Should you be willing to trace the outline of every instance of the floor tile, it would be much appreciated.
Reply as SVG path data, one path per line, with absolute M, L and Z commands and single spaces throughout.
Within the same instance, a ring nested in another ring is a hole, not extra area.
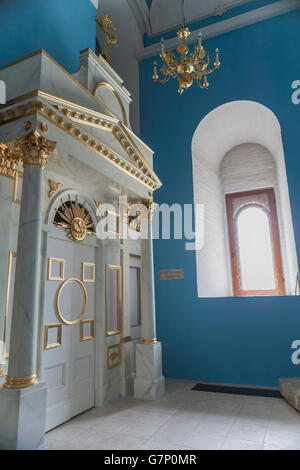
M 228 437 L 236 439 L 241 439 L 247 441 L 256 442 L 254 443 L 263 444 L 264 440 L 268 427 L 268 421 L 262 421 L 259 425 L 257 421 L 253 421 L 250 419 L 237 419 L 231 428 L 228 433 Z
M 203 433 L 201 433 L 193 432 L 186 440 L 184 445 L 189 446 L 195 449 L 202 450 L 220 450 L 224 441 L 225 438 L 220 436 L 214 436 Z
M 261 450 L 262 446 L 256 443 L 244 440 L 238 439 L 234 439 L 227 437 L 229 438 L 226 438 L 222 446 L 222 450 Z
M 267 432 L 264 443 L 267 444 L 273 445 L 279 447 L 298 449 L 300 450 L 300 433 L 298 433 L 283 431 L 280 432 L 271 430 L 269 429 Z
M 68 422 L 47 433 L 46 439 L 49 450 L 78 450 L 82 449 L 127 450 L 147 449 L 152 450 L 191 450 L 195 449 L 270 450 L 300 449 L 300 414 L 283 399 L 191 391 L 194 381 L 167 380 L 167 394 L 157 401 L 136 400 L 131 397 L 122 399 L 105 407 L 90 410 L 74 418 Z

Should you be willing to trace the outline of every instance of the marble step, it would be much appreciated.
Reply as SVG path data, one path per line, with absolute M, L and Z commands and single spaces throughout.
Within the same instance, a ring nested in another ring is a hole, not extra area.
M 300 378 L 285 378 L 283 379 L 279 379 L 280 391 L 281 395 L 298 411 L 300 412 Z

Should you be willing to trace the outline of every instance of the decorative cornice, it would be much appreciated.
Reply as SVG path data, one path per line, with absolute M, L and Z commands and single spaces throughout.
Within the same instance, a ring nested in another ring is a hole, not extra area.
M 246 13 L 234 16 L 229 19 L 218 22 L 193 31 L 187 40 L 187 44 L 191 44 L 197 40 L 198 34 L 201 30 L 204 39 L 207 39 L 227 33 L 265 20 L 274 17 L 296 10 L 300 8 L 299 0 L 281 0 L 269 5 L 255 9 Z M 136 53 L 136 57 L 139 61 L 159 55 L 161 46 L 159 42 L 155 44 L 140 50 Z M 165 42 L 166 49 L 169 48 L 175 49 L 180 41 L 175 37 Z
M 22 154 L 21 158 L 23 163 L 23 167 L 38 167 L 44 170 L 47 162 L 48 155 L 54 151 L 56 147 L 56 143 L 42 136 L 36 131 L 32 131 L 24 136 L 18 137 L 14 140 L 14 145 L 16 150 Z
M 154 191 L 163 185 L 152 168 L 135 143 L 131 133 L 122 122 L 114 118 L 80 106 L 49 94 L 37 90 L 29 94 L 24 95 L 2 107 L 2 122 L 0 122 L 0 127 L 14 121 L 32 115 L 39 115 L 45 121 L 50 122 L 82 143 L 98 154 L 103 158 L 110 161 L 129 175 L 145 185 L 150 191 Z M 100 141 L 94 136 L 90 136 L 87 131 L 83 130 L 82 125 L 94 127 L 111 132 L 119 142 L 130 158 L 131 162 L 126 159 Z M 43 128 L 45 129 L 46 122 L 43 122 Z M 52 100 L 50 104 L 44 100 Z M 55 105 L 55 100 L 59 103 Z
M 9 148 L 4 144 L 0 142 L 0 174 L 2 174 L 9 177 L 14 178 L 16 174 L 18 164 L 21 159 L 21 154 L 18 152 L 14 150 Z

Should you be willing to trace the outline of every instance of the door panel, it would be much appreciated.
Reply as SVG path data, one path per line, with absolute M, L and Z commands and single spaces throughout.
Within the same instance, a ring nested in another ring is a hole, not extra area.
M 47 406 L 46 429 L 49 430 L 78 414 L 94 406 L 95 324 L 95 248 L 70 241 L 48 237 L 47 260 L 48 266 L 45 290 L 44 325 L 54 325 L 58 332 L 61 324 L 61 345 L 51 349 L 47 349 L 47 344 L 44 344 L 42 367 L 42 378 L 47 384 Z M 80 314 L 85 304 L 84 313 L 80 321 Z

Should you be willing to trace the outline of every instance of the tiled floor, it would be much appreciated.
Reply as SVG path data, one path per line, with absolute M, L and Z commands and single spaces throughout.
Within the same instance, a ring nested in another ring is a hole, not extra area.
M 95 450 L 99 449 L 110 450 L 135 450 L 139 449 L 156 450 L 189 450 L 193 449 L 212 450 L 271 450 L 300 449 L 300 414 L 282 399 L 234 395 L 195 391 L 190 391 L 195 382 L 168 380 L 164 397 L 154 403 L 131 399 L 124 399 L 105 408 L 91 410 L 73 419 L 67 423 L 47 433 L 47 442 L 50 450 L 80 450 L 84 449 Z

